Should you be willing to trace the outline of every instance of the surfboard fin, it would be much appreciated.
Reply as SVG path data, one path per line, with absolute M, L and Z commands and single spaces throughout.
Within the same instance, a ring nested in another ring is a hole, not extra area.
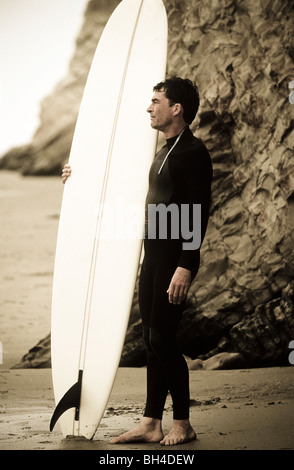
M 78 421 L 79 419 L 79 412 L 80 404 L 81 390 L 82 378 L 83 370 L 79 370 L 78 381 L 66 392 L 57 405 L 52 416 L 50 423 L 50 431 L 52 431 L 57 421 L 62 414 L 67 410 L 71 408 L 76 408 L 75 415 L 75 420 Z

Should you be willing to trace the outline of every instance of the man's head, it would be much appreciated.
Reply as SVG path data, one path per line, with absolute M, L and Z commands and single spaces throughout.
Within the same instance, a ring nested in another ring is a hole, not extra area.
M 199 105 L 199 96 L 197 87 L 191 80 L 175 77 L 167 79 L 163 82 L 158 83 L 153 89 L 154 93 L 151 104 L 148 108 L 147 111 L 150 115 L 152 127 L 164 133 L 166 137 L 174 135 L 182 130 L 186 125 L 190 125 L 195 118 Z
M 192 81 L 188 79 L 184 79 L 177 77 L 174 77 L 167 79 L 163 82 L 158 83 L 153 89 L 154 92 L 158 92 L 163 90 L 170 103 L 170 107 L 178 103 L 182 105 L 183 111 L 183 118 L 186 124 L 190 125 L 194 119 L 197 113 L 199 105 L 199 94 L 198 90 L 196 86 Z

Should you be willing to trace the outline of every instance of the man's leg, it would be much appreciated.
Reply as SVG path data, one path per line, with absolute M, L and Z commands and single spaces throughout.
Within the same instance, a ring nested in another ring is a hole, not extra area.
M 189 403 L 190 399 L 189 392 L 189 375 L 186 362 L 176 345 L 176 332 L 159 331 L 155 328 L 150 328 L 150 343 L 154 349 L 154 354 L 158 356 L 158 361 L 161 365 L 161 375 L 166 377 L 167 387 L 171 394 L 173 405 L 173 426 L 171 430 L 160 442 L 161 445 L 172 445 L 181 444 L 196 439 L 196 434 L 189 421 Z M 150 395 L 149 400 L 146 405 L 145 416 L 154 416 L 155 411 L 152 407 L 153 403 L 159 404 L 157 395 L 158 391 L 154 385 L 154 393 Z M 153 381 L 157 376 L 152 376 Z M 154 400 L 151 399 L 154 395 Z
M 145 325 L 143 327 L 144 336 L 147 352 L 147 395 L 144 416 L 156 418 L 161 420 L 168 391 L 167 381 L 161 364 L 152 346 L 153 337 L 152 334 L 153 329 Z
M 160 443 L 166 445 L 178 444 L 195 439 L 196 435 L 189 422 L 189 405 L 190 401 L 189 388 L 189 374 L 187 364 L 177 345 L 176 336 L 178 328 L 185 305 L 174 305 L 169 303 L 166 291 L 175 267 L 170 265 L 166 261 L 162 264 L 158 263 L 152 271 L 152 288 L 145 290 L 146 298 L 140 299 L 145 301 L 142 307 L 143 321 L 149 321 L 149 327 L 144 326 L 144 335 L 149 357 L 147 375 L 148 393 L 144 416 L 155 417 L 161 417 L 167 392 L 170 391 L 173 403 L 173 427 L 169 434 Z M 144 307 L 147 303 L 149 309 L 145 312 Z M 148 313 L 148 318 L 143 313 Z
M 144 416 L 140 424 L 134 429 L 125 433 L 111 441 L 113 443 L 140 442 L 159 442 L 164 445 L 180 444 L 195 439 L 196 435 L 189 422 L 189 376 L 186 362 L 176 346 L 176 331 L 184 308 L 183 304 L 179 306 L 169 304 L 166 291 L 174 271 L 174 266 L 168 267 L 166 261 L 162 264 L 157 264 L 157 268 L 148 269 L 143 265 L 140 280 L 140 307 L 144 329 L 144 335 L 149 356 L 147 371 L 147 401 Z M 161 417 L 166 396 L 169 389 L 173 400 L 174 412 L 174 425 L 169 434 L 164 439 L 161 424 Z
M 150 347 L 149 340 L 149 330 L 148 323 L 151 310 L 153 286 L 153 281 L 149 271 L 143 263 L 141 270 L 139 295 L 140 309 L 144 325 L 143 330 L 143 334 L 146 346 L 148 359 L 147 370 L 147 402 L 152 403 L 152 412 L 150 417 L 144 415 L 139 425 L 133 429 L 120 435 L 114 438 L 109 442 L 115 444 L 119 443 L 138 442 L 160 442 L 164 437 L 162 430 L 162 424 L 161 417 L 167 392 L 165 380 L 158 365 L 158 361 Z
M 184 302 L 180 305 L 174 305 L 169 303 L 166 291 L 172 275 L 174 271 L 174 266 L 169 266 L 166 262 L 163 264 L 158 264 L 154 273 L 152 303 L 150 318 L 149 339 L 149 346 L 157 360 L 157 376 L 161 374 L 166 380 L 167 388 L 170 392 L 173 404 L 173 428 L 161 442 L 162 445 L 167 445 L 178 444 L 190 441 L 196 438 L 196 434 L 190 424 L 189 419 L 189 406 L 190 402 L 189 385 L 189 374 L 187 364 L 177 345 L 176 335 L 185 306 Z M 152 407 L 154 403 L 158 403 L 159 395 L 158 396 L 159 388 L 156 395 L 156 375 L 150 375 L 150 380 L 154 380 L 154 392 L 146 404 L 145 416 L 152 416 Z M 147 414 L 150 409 L 151 413 Z

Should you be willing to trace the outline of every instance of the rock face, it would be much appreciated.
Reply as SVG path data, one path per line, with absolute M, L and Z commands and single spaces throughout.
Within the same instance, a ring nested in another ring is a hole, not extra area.
M 191 288 L 179 336 L 179 342 L 186 356 L 204 361 L 217 354 L 226 352 L 241 353 L 246 365 L 275 365 L 287 363 L 288 343 L 294 338 L 293 291 L 294 163 L 294 106 L 289 101 L 289 82 L 294 79 L 294 5 L 290 0 L 226 0 L 218 3 L 205 0 L 165 0 L 169 21 L 169 40 L 168 73 L 195 79 L 200 91 L 201 106 L 192 130 L 205 142 L 211 154 L 214 169 L 213 192 L 210 221 L 202 249 L 200 270 Z M 118 1 L 90 0 L 84 25 L 77 42 L 77 48 L 68 76 L 42 104 L 41 124 L 32 143 L 23 149 L 15 149 L 3 159 L 2 165 L 18 168 L 25 174 L 58 174 L 68 156 L 75 121 L 87 73 L 96 44 L 104 23 Z M 144 365 L 145 359 L 136 293 L 121 365 Z

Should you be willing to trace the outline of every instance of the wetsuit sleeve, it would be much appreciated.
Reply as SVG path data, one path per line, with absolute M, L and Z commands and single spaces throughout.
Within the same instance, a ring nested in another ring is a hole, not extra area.
M 198 234 L 201 234 L 201 242 L 196 249 L 183 249 L 179 261 L 178 266 L 188 269 L 195 273 L 199 268 L 200 250 L 206 231 L 208 222 L 211 194 L 212 169 L 211 158 L 204 144 L 199 140 L 195 146 L 195 150 L 189 151 L 185 158 L 183 178 L 187 193 L 189 208 L 189 229 L 191 234 L 197 225 Z M 196 204 L 201 204 L 201 218 L 197 217 L 195 221 L 195 211 L 192 206 Z M 199 223 L 201 223 L 201 232 L 200 230 Z

